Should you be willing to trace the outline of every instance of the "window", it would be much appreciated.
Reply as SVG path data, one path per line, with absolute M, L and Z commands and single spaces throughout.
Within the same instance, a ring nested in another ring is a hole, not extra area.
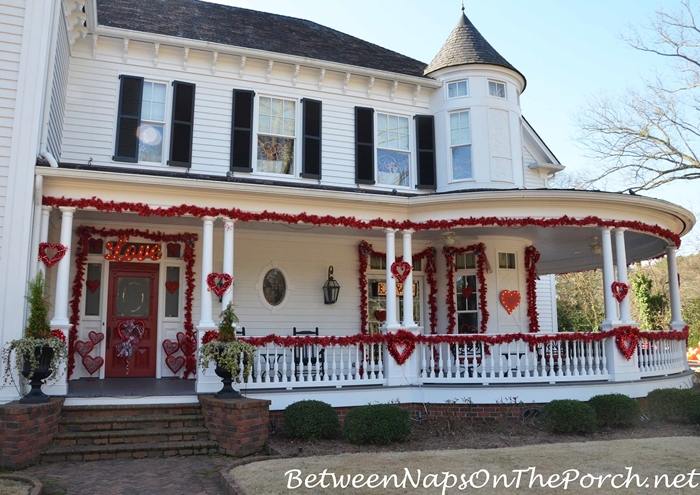
M 489 95 L 492 96 L 502 98 L 506 98 L 506 88 L 505 83 L 493 81 L 488 81 L 489 87 Z
M 179 317 L 180 288 L 180 268 L 176 266 L 167 266 L 166 271 L 165 312 L 164 317 Z
M 386 284 L 385 279 L 378 276 L 368 278 L 368 325 L 370 334 L 378 333 L 380 327 L 386 322 Z M 414 321 L 421 327 L 421 281 L 417 280 L 413 284 L 413 295 Z M 403 313 L 403 284 L 397 284 L 397 290 L 396 317 L 397 321 L 401 321 Z
M 263 280 L 263 294 L 265 299 L 270 306 L 277 306 L 282 303 L 286 295 L 287 284 L 284 275 L 280 270 L 273 268 L 267 272 Z
M 163 142 L 163 137 L 165 122 L 166 84 L 144 81 L 142 92 L 141 115 L 141 124 L 139 128 L 139 154 L 138 158 L 139 162 L 162 162 Z
M 461 334 L 465 334 L 478 333 L 478 309 L 477 286 L 477 277 L 475 273 L 460 274 L 456 278 L 456 289 L 457 331 Z
M 277 174 L 294 175 L 294 157 L 295 149 L 294 145 L 296 128 L 296 101 L 267 97 L 260 97 L 259 101 L 258 122 L 257 167 L 257 171 Z
M 498 259 L 499 269 L 509 269 L 516 270 L 516 258 L 515 253 L 498 253 Z
M 468 96 L 468 82 L 466 79 L 465 81 L 461 81 L 450 83 L 448 83 L 448 98 L 455 98 L 464 96 Z
M 457 180 L 472 179 L 471 137 L 470 124 L 470 114 L 469 110 L 450 114 L 450 138 L 452 169 L 452 180 Z
M 85 300 L 85 316 L 100 316 L 101 294 L 102 263 L 88 263 L 87 268 Z
M 379 184 L 406 187 L 410 187 L 410 178 L 409 127 L 409 121 L 407 117 L 378 113 L 377 118 L 377 180 Z

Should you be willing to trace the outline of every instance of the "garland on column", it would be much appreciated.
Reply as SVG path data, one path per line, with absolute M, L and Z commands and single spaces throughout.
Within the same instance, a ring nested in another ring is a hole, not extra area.
M 529 333 L 536 333 L 540 331 L 539 318 L 539 314 L 537 310 L 536 293 L 536 280 L 540 280 L 537 272 L 536 265 L 540 258 L 540 254 L 536 248 L 532 245 L 525 248 L 525 253 L 526 283 L 528 303 L 527 311 L 527 315 L 529 319 Z
M 412 264 L 420 260 L 426 259 L 424 271 L 427 275 L 427 279 L 429 287 L 428 303 L 429 309 L 429 315 L 430 333 L 435 334 L 437 330 L 437 284 L 435 276 L 436 272 L 435 258 L 436 254 L 435 248 L 431 247 L 412 255 Z M 386 259 L 386 253 L 375 251 L 372 245 L 363 240 L 359 243 L 358 248 L 360 266 L 359 285 L 361 296 L 360 313 L 361 311 L 361 333 L 368 334 L 368 314 L 367 277 L 368 261 L 371 256 L 375 256 Z M 403 260 L 403 256 L 398 256 L 397 261 Z
M 479 243 L 462 248 L 456 248 L 449 246 L 443 247 L 443 253 L 445 257 L 447 271 L 447 294 L 446 301 L 448 313 L 448 323 L 447 334 L 454 333 L 456 322 L 455 291 L 454 274 L 457 269 L 455 259 L 456 255 L 471 252 L 475 253 L 477 260 L 477 277 L 479 285 L 479 303 L 481 315 L 480 329 L 480 333 L 486 333 L 489 317 L 489 313 L 487 309 L 487 288 L 485 276 L 485 270 L 492 271 L 485 253 L 485 247 L 484 243 Z
M 170 234 L 132 229 L 100 229 L 90 226 L 81 226 L 77 229 L 78 239 L 78 247 L 76 253 L 76 273 L 73 285 L 73 297 L 70 303 L 72 314 L 70 318 L 71 327 L 69 334 L 68 379 L 72 375 L 75 365 L 75 343 L 78 337 L 78 328 L 80 321 L 80 304 L 85 273 L 89 242 L 93 236 L 105 237 L 138 236 L 156 242 L 183 242 L 185 246 L 183 259 L 186 263 L 186 282 L 184 314 L 184 327 L 187 340 L 190 345 L 180 346 L 185 354 L 185 368 L 183 378 L 196 373 L 196 340 L 192 318 L 192 307 L 195 283 L 194 278 L 194 244 L 198 238 L 197 234 L 190 233 Z

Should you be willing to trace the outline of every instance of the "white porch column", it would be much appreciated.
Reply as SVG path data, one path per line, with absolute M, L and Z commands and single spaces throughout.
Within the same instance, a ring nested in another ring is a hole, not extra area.
M 224 218 L 224 236 L 223 273 L 230 275 L 233 280 L 234 274 L 234 227 L 235 221 L 228 218 Z M 222 310 L 233 300 L 233 283 L 231 287 L 222 297 Z
M 625 228 L 614 228 L 615 238 L 617 274 L 617 281 L 628 286 L 629 286 L 627 268 L 624 233 Z M 629 293 L 620 303 L 620 320 L 623 325 L 630 325 L 635 323 L 630 314 L 630 298 Z
M 396 297 L 396 281 L 393 277 L 391 270 L 391 266 L 395 261 L 395 231 L 387 228 L 386 233 L 386 319 L 385 325 L 388 330 L 394 330 L 400 327 L 397 320 Z
M 215 324 L 212 318 L 212 304 L 211 293 L 207 284 L 207 276 L 212 273 L 213 265 L 213 227 L 214 217 L 206 216 L 203 220 L 202 251 L 201 286 L 200 320 L 198 325 L 198 329 L 211 329 L 215 328 Z
M 68 308 L 70 281 L 70 268 L 72 240 L 72 235 L 73 215 L 77 208 L 69 207 L 60 207 L 61 215 L 61 224 L 60 243 L 68 249 L 67 253 L 58 263 L 56 277 L 56 291 L 54 309 L 54 316 L 51 321 L 51 326 L 54 328 L 67 327 L 70 323 L 68 317 Z
M 676 259 L 676 245 L 670 245 L 666 247 L 668 269 L 670 298 L 671 318 L 670 328 L 673 330 L 682 330 L 686 325 L 682 318 L 680 296 L 680 291 Z
M 411 265 L 411 270 L 408 276 L 404 282 L 403 299 L 403 319 L 402 326 L 405 328 L 412 328 L 416 326 L 414 319 L 413 302 L 413 274 L 412 251 L 412 236 L 413 230 L 408 230 L 403 232 L 403 260 Z
M 611 286 L 614 281 L 613 258 L 610 228 L 605 227 L 601 229 L 601 239 L 603 259 L 603 283 L 605 314 L 605 320 L 601 325 L 602 330 L 610 330 L 614 323 L 619 322 L 617 315 L 617 309 L 616 302 L 613 296 Z
M 39 237 L 37 245 L 37 251 L 39 243 L 48 242 L 48 235 L 50 216 L 51 211 L 53 207 L 47 206 L 42 206 L 41 211 L 40 228 Z M 38 271 L 41 271 L 45 276 L 46 268 L 45 263 L 38 262 Z

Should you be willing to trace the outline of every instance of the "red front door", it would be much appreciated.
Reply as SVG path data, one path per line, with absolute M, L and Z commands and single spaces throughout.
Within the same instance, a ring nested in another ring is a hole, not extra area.
M 110 263 L 107 327 L 108 329 L 105 377 L 156 377 L 157 326 L 158 274 L 159 265 L 140 262 L 118 263 Z M 132 345 L 130 359 L 120 353 L 124 354 L 124 339 L 128 340 L 129 334 L 138 336 L 139 332 L 128 331 L 130 320 L 134 322 L 137 328 L 143 327 L 143 331 L 136 345 Z

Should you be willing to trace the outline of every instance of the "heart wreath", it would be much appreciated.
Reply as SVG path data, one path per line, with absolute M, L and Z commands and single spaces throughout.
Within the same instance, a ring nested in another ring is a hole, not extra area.
M 180 345 L 176 342 L 174 342 L 168 339 L 167 339 L 163 341 L 162 346 L 167 356 L 169 356 L 173 354 L 179 350 L 180 349 Z
M 176 357 L 171 355 L 166 357 L 166 364 L 173 374 L 177 375 L 181 368 L 185 365 L 186 359 L 184 356 L 178 356 Z
M 215 293 L 218 297 L 222 297 L 225 292 L 231 287 L 233 281 L 233 277 L 231 275 L 227 274 L 212 273 L 207 276 L 207 283 L 209 290 Z
M 374 315 L 377 320 L 377 321 L 382 322 L 386 321 L 386 314 L 387 314 L 385 310 L 376 310 L 374 313 Z
M 82 357 L 84 357 L 90 353 L 94 348 L 93 342 L 89 341 L 83 341 L 77 340 L 74 345 L 76 352 Z
M 520 291 L 513 291 L 503 290 L 500 294 L 500 302 L 504 307 L 510 316 L 520 303 L 521 299 Z
M 619 350 L 627 360 L 630 360 L 634 354 L 636 350 L 639 338 L 638 332 L 630 329 L 623 332 L 620 332 L 615 335 L 615 341 L 617 346 Z
M 467 286 L 463 288 L 462 291 L 463 296 L 467 299 L 474 293 L 474 288 L 470 286 Z
M 53 267 L 57 263 L 64 257 L 67 251 L 66 247 L 59 243 L 55 244 L 51 244 L 46 242 L 39 243 L 39 254 L 38 259 L 41 261 L 49 268 Z M 47 251 L 56 251 L 50 258 Z
M 100 332 L 98 332 L 90 331 L 88 335 L 89 338 L 92 343 L 96 345 L 101 342 L 104 338 L 104 334 Z
M 165 281 L 165 286 L 168 292 L 172 294 L 173 294 L 178 290 L 179 286 L 179 282 L 177 281 Z
M 627 284 L 615 281 L 611 285 L 613 296 L 620 304 L 625 298 L 628 295 L 629 287 Z
M 86 286 L 91 293 L 94 293 L 100 286 L 100 280 L 87 280 L 86 282 Z
M 395 261 L 391 266 L 391 273 L 400 283 L 404 283 L 408 277 L 412 270 L 412 266 L 408 262 L 404 261 Z
M 82 358 L 82 362 L 84 366 L 91 376 L 98 370 L 101 368 L 104 363 L 104 359 L 100 356 L 94 357 L 87 355 Z
M 196 350 L 196 342 L 189 336 L 182 332 L 177 332 L 177 338 L 180 348 L 185 355 L 192 355 Z
M 403 365 L 410 356 L 411 356 L 415 349 L 415 337 L 410 333 L 404 330 L 400 330 L 394 334 L 387 334 L 387 349 L 389 353 L 399 365 Z M 399 352 L 396 345 L 403 347 L 403 351 Z
M 124 320 L 120 323 L 117 330 L 121 341 L 116 344 L 117 356 L 126 359 L 126 374 L 129 375 L 129 360 L 132 356 L 135 350 L 137 350 L 145 332 L 145 324 L 143 320 Z

